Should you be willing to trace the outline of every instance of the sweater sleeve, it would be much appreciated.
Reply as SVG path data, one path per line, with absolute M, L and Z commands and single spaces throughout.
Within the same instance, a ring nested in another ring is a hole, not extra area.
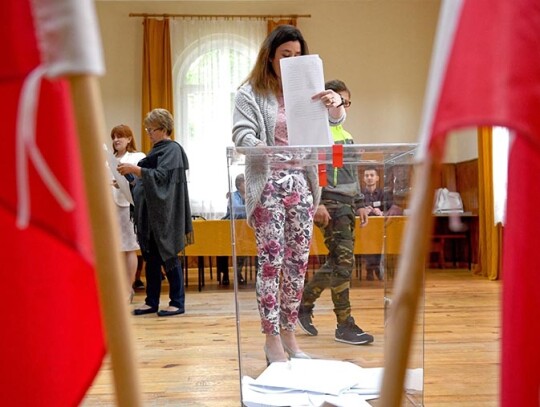
M 261 127 L 259 123 L 264 123 L 260 109 L 256 102 L 250 87 L 246 86 L 240 88 L 235 97 L 235 103 L 233 113 L 233 118 L 232 139 L 235 146 L 248 147 L 253 147 L 261 144 L 265 144 L 265 129 Z

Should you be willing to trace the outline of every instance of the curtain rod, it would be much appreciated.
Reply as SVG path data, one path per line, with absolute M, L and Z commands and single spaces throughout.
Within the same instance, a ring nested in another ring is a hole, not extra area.
M 230 15 L 208 14 L 163 14 L 133 13 L 129 13 L 129 17 L 151 17 L 174 18 L 192 18 L 196 19 L 211 18 L 237 18 L 241 19 L 245 18 L 248 19 L 252 18 L 259 19 L 273 19 L 277 18 L 281 19 L 286 18 L 311 18 L 311 14 L 299 15 L 294 14 L 288 15 Z

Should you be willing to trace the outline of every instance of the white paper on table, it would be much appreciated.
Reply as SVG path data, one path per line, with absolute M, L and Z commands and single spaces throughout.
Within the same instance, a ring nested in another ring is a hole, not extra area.
M 328 111 L 320 100 L 312 100 L 312 96 L 324 90 L 324 77 L 322 61 L 318 55 L 305 55 L 291 58 L 282 58 L 280 62 L 282 83 L 286 116 L 289 145 L 333 145 L 328 120 Z
M 107 163 L 110 171 L 120 190 L 130 204 L 134 204 L 129 184 L 126 178 L 120 174 L 117 170 L 118 160 L 108 148 L 105 144 L 103 146 L 106 152 Z

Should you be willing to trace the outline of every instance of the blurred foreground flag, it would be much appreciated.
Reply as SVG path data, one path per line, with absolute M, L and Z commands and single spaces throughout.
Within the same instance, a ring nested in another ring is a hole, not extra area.
M 450 0 L 442 3 L 439 25 L 426 97 L 421 134 L 422 152 L 440 158 L 443 153 L 447 134 L 450 130 L 474 126 L 507 126 L 514 134 L 508 165 L 508 194 L 503 253 L 503 272 L 501 398 L 501 406 L 540 406 L 540 320 L 537 316 L 540 305 L 540 279 L 537 272 L 540 222 L 538 207 L 540 200 L 540 189 L 537 184 L 537 178 L 540 173 L 540 2 L 536 0 Z
M 18 1 L 1 1 L 0 12 L 3 19 L 0 29 L 2 63 L 0 67 L 0 110 L 4 114 L 1 142 L 3 181 L 0 191 L 0 281 L 2 285 L 3 310 L 0 315 L 0 380 L 2 391 L 0 404 L 7 406 L 74 406 L 79 404 L 101 366 L 105 349 L 90 229 L 75 122 L 68 82 L 65 77 L 72 74 L 102 74 L 103 68 L 93 0 Z

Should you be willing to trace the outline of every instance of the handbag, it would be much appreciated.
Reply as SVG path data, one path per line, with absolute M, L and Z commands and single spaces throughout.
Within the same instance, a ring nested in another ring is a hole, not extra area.
M 446 188 L 438 188 L 435 193 L 434 205 L 433 210 L 434 213 L 463 213 L 463 203 L 459 192 L 454 192 L 450 191 Z

